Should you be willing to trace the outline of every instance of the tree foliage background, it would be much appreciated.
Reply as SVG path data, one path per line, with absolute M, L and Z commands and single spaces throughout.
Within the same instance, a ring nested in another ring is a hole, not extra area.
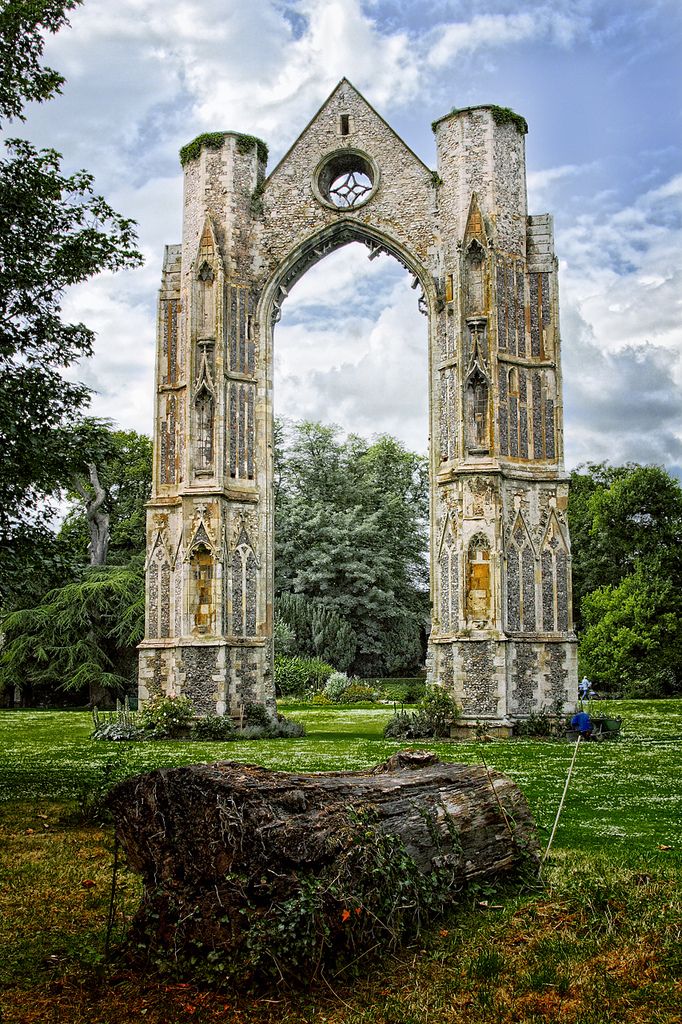
M 300 653 L 317 654 L 359 675 L 376 676 L 415 669 L 423 662 L 425 633 L 429 615 L 428 590 L 428 467 L 425 457 L 409 452 L 395 439 L 384 435 L 371 443 L 353 434 L 343 440 L 337 427 L 308 422 L 279 424 L 276 431 L 275 588 L 279 613 L 292 627 L 304 649 L 314 631 L 313 615 L 317 614 L 318 632 L 322 632 L 321 609 L 327 610 L 344 624 L 344 651 L 332 659 L 322 643 Z M 301 597 L 305 599 L 311 621 L 303 626 Z M 287 594 L 298 596 L 298 622 Z
M 117 663 L 136 632 L 124 637 L 126 621 L 139 593 L 140 563 L 140 515 L 127 482 L 109 483 L 109 499 L 120 509 L 112 548 L 120 554 L 119 566 L 89 575 L 82 561 L 75 520 L 56 536 L 51 528 L 56 505 L 91 461 L 124 478 L 122 467 L 115 467 L 114 451 L 124 440 L 86 417 L 89 388 L 67 379 L 63 371 L 91 353 L 95 334 L 83 323 L 65 323 L 61 308 L 66 290 L 100 272 L 137 266 L 141 261 L 133 222 L 117 213 L 96 190 L 88 171 L 64 172 L 61 154 L 6 135 L 8 122 L 23 121 L 26 102 L 47 102 L 63 89 L 63 75 L 42 63 L 46 37 L 68 25 L 68 15 L 81 0 L 6 0 L 0 6 L 0 124 L 4 137 L 4 154 L 0 159 L 0 518 L 0 605 L 4 613 L 0 674 L 20 684 L 53 687 L 110 685 L 120 677 Z
M 0 442 L 4 454 L 0 463 L 0 580 L 13 575 L 34 544 L 50 544 L 44 535 L 54 508 L 49 499 L 56 497 L 83 456 L 82 439 L 75 430 L 90 400 L 87 387 L 67 380 L 61 371 L 92 352 L 94 333 L 83 323 L 66 323 L 62 318 L 62 303 L 66 289 L 104 270 L 114 271 L 141 263 L 133 222 L 115 212 L 95 191 L 92 176 L 85 171 L 65 175 L 60 154 L 50 149 L 39 149 L 23 139 L 4 138 L 4 155 L 0 160 Z M 46 102 L 62 89 L 64 77 L 41 62 L 46 37 L 68 24 L 67 15 L 81 0 L 13 0 L 0 6 L 0 127 L 6 131 L 8 121 L 23 120 L 26 101 Z
M 579 633 L 580 671 L 586 673 L 596 687 L 630 696 L 665 696 L 682 693 L 682 489 L 678 481 L 660 467 L 631 464 L 617 468 L 603 463 L 580 467 L 571 474 L 569 517 L 573 555 L 574 605 Z

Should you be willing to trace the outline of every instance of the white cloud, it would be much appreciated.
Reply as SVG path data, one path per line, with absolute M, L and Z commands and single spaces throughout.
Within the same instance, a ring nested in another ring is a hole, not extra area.
M 562 296 L 573 304 L 593 330 L 598 345 L 606 351 L 616 351 L 627 346 L 650 342 L 682 353 L 682 174 L 637 198 L 633 204 L 609 213 L 592 213 L 579 216 L 573 225 L 562 232 L 557 244 L 562 260 Z
M 275 413 L 288 418 L 320 420 L 339 424 L 345 432 L 355 432 L 368 436 L 383 432 L 394 434 L 413 450 L 426 451 L 428 430 L 427 320 L 417 310 L 417 297 L 408 274 L 392 259 L 368 262 L 364 247 L 354 244 L 326 258 L 301 281 L 283 307 L 283 318 L 275 332 Z M 324 311 L 312 320 L 300 317 L 301 312 L 317 307 Z M 329 281 L 336 283 L 330 295 Z
M 677 176 L 640 196 L 631 204 L 618 209 L 581 215 L 557 236 L 557 249 L 562 256 L 561 291 L 567 462 L 608 459 L 615 463 L 629 460 L 650 461 L 678 467 L 682 461 L 682 232 L 682 176 Z
M 96 355 L 79 373 L 101 392 L 92 410 L 115 417 L 123 426 L 148 430 L 151 422 L 155 305 L 164 243 L 179 242 L 182 207 L 178 147 L 203 130 L 234 129 L 260 135 L 273 147 L 273 161 L 292 141 L 341 76 L 348 76 L 399 129 L 428 162 L 433 152 L 427 123 L 460 96 L 493 89 L 498 101 L 524 111 L 545 87 L 552 95 L 551 118 L 561 117 L 560 92 L 567 103 L 571 75 L 580 76 L 594 48 L 599 65 L 593 81 L 602 81 L 602 61 L 618 37 L 624 55 L 642 52 L 642 22 L 649 38 L 655 32 L 657 4 L 627 14 L 613 0 L 562 0 L 515 5 L 509 0 L 482 0 L 474 5 L 440 0 L 430 6 L 349 0 L 88 0 L 72 14 L 72 27 L 49 41 L 46 57 L 68 79 L 63 97 L 34 109 L 27 129 L 36 142 L 65 151 L 68 166 L 86 166 L 112 205 L 138 220 L 147 265 L 139 272 L 98 279 L 69 293 L 66 312 L 99 330 Z M 591 131 L 604 148 L 582 154 L 578 135 L 552 166 L 528 171 L 531 208 L 557 213 L 569 449 L 589 458 L 590 445 L 600 452 L 616 420 L 616 381 L 636 396 L 638 374 L 680 387 L 682 340 L 682 175 L 670 174 L 662 185 L 658 164 L 671 161 L 671 130 L 651 144 L 659 155 L 650 162 L 638 149 L 629 109 L 619 122 L 605 75 L 603 97 L 573 121 L 567 118 L 565 131 Z M 304 277 L 284 307 L 284 320 L 277 330 L 280 411 L 337 419 L 353 429 L 394 431 L 423 449 L 425 387 L 424 319 L 418 316 L 408 277 L 382 259 L 368 264 L 365 250 L 351 246 Z M 618 134 L 634 140 L 630 164 L 617 169 L 632 194 L 640 181 L 650 190 L 624 204 L 618 201 L 623 182 L 600 180 Z M 587 394 L 581 381 L 591 358 L 607 385 Z M 638 432 L 655 440 L 655 389 L 640 395 L 654 412 Z M 491 52 L 505 59 L 505 79 L 497 82 L 488 68 Z M 576 191 L 586 196 L 584 207 L 564 227 L 560 211 L 577 209 Z M 648 82 L 658 75 L 658 60 L 639 65 Z M 572 54 L 555 73 L 553 59 L 562 48 Z M 675 437 L 674 417 L 665 411 L 667 430 Z M 636 435 L 625 432 L 634 451 Z
M 527 172 L 528 208 L 532 211 L 543 209 L 545 204 L 550 200 L 557 184 L 565 184 L 566 180 L 587 174 L 597 166 L 593 163 L 582 165 L 570 164 Z
M 502 47 L 546 37 L 561 46 L 568 46 L 585 26 L 584 19 L 558 12 L 552 7 L 543 5 L 509 14 L 494 13 L 477 15 L 469 20 L 439 26 L 433 35 L 436 39 L 427 56 L 428 65 L 433 68 L 442 68 L 458 56 L 491 47 Z

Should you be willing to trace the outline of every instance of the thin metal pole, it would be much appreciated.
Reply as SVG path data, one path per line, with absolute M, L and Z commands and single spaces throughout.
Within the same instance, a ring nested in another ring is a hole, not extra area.
M 579 734 L 576 744 L 574 752 L 569 769 L 564 788 L 556 816 L 553 828 L 545 851 L 540 864 L 540 869 L 542 868 L 549 853 L 555 834 L 567 792 L 569 785 L 577 754 L 582 738 Z

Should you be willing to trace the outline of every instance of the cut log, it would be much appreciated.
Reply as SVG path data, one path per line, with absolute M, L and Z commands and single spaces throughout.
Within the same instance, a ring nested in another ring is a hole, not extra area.
M 423 921 L 453 905 L 466 882 L 516 873 L 537 855 L 535 829 L 523 794 L 508 777 L 480 766 L 442 763 L 428 751 L 407 749 L 371 771 L 292 774 L 229 761 L 155 771 L 117 784 L 107 798 L 129 867 L 143 876 L 144 894 L 132 931 L 135 946 L 147 945 L 157 958 L 169 952 L 181 961 L 214 965 L 215 973 L 247 975 L 272 968 L 285 976 L 326 964 L 346 954 L 394 944 Z

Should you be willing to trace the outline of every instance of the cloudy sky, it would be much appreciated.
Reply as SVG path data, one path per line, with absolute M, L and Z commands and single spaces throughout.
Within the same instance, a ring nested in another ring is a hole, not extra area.
M 98 331 L 97 353 L 78 373 L 96 391 L 92 411 L 125 427 L 151 433 L 156 294 L 164 244 L 180 241 L 181 175 L 177 149 L 200 132 L 232 129 L 260 136 L 269 142 L 272 168 L 342 76 L 347 76 L 429 166 L 436 167 L 431 121 L 455 107 L 489 102 L 512 107 L 529 121 L 527 148 L 530 213 L 553 212 L 560 269 L 567 465 L 592 460 L 657 462 L 682 473 L 682 4 L 675 0 L 249 0 L 87 0 L 72 16 L 72 27 L 49 42 L 45 58 L 68 78 L 62 97 L 31 110 L 28 123 L 10 130 L 63 152 L 67 169 L 87 168 L 115 209 L 137 220 L 146 264 L 138 271 L 98 278 L 67 295 L 66 312 Z M 393 432 L 414 449 L 426 450 L 426 320 L 418 314 L 409 276 L 388 256 L 368 263 L 365 248 L 354 244 L 319 263 L 293 290 L 276 333 L 276 413 L 324 420 L 363 434 Z

